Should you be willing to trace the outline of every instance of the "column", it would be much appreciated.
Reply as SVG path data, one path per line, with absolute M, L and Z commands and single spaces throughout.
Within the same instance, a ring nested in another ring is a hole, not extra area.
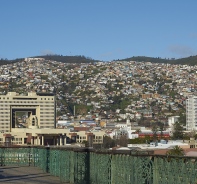
M 42 135 L 42 146 L 44 146 L 44 135 Z
M 63 137 L 64 141 L 64 145 L 66 145 L 66 138 L 67 138 L 65 133 Z
M 33 137 L 31 137 L 31 145 L 33 145 Z
M 56 138 L 57 144 L 55 145 L 59 146 L 59 138 L 58 137 Z
M 40 138 L 41 137 L 37 136 L 37 145 L 40 145 Z
M 60 146 L 62 146 L 62 144 L 63 136 L 61 134 L 59 138 L 60 142 Z

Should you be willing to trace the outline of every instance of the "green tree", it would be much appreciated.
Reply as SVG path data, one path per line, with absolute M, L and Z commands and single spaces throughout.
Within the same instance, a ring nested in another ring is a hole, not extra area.
M 180 113 L 179 117 L 180 116 L 178 119 L 178 122 L 183 125 L 186 125 L 186 114 L 184 113 L 185 114 L 181 113 Z
M 183 149 L 178 146 L 175 146 L 174 148 L 166 152 L 168 153 L 165 154 L 172 156 L 184 156 L 185 154 Z
M 104 136 L 103 139 L 103 148 L 107 148 L 108 149 L 115 146 L 116 144 L 115 140 L 108 136 Z
M 176 140 L 177 139 L 183 139 L 183 129 L 182 125 L 178 122 L 175 122 L 173 126 L 173 134 L 172 139 Z
M 117 140 L 117 144 L 124 147 L 128 147 L 127 146 L 128 141 L 127 136 L 122 136 Z
M 158 127 L 155 123 L 152 127 L 153 136 L 153 140 L 156 141 L 157 139 L 157 135 Z
M 159 127 L 160 135 L 161 140 L 163 137 L 164 125 L 162 122 Z

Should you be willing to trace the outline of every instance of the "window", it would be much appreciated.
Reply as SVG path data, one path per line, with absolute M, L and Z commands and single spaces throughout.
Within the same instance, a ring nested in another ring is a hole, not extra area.
M 35 126 L 35 118 L 33 118 L 32 121 L 32 126 Z

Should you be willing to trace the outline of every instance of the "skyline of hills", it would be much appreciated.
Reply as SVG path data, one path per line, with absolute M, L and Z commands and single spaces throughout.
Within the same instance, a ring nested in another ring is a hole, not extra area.
M 133 57 L 122 59 L 112 60 L 115 61 L 132 61 L 143 62 L 162 63 L 176 64 L 189 65 L 197 65 L 197 56 L 191 56 L 184 58 L 174 59 L 176 58 L 166 58 L 156 57 L 138 56 L 133 56 Z M 58 62 L 69 63 L 90 63 L 99 62 L 103 62 L 105 61 L 96 60 L 92 59 L 92 58 L 81 55 L 72 56 L 54 55 L 45 55 L 41 56 L 34 56 L 29 58 L 45 58 L 45 60 L 53 60 Z M 19 62 L 24 60 L 24 58 L 18 58 L 11 60 L 10 60 L 2 58 L 0 60 L 0 65 L 2 65 L 14 63 Z

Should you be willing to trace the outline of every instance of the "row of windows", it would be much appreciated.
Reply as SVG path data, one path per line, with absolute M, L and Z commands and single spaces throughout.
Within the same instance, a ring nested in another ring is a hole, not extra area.
M 9 104 L 18 103 L 36 103 L 38 102 L 26 101 L 0 101 L 2 103 L 11 103 Z
M 49 117 L 53 118 L 54 116 L 54 114 L 50 114 L 52 113 L 48 114 L 47 117 Z M 46 116 L 46 115 L 40 115 L 41 119 L 42 117 L 45 118 Z
M 98 142 L 99 143 L 100 142 L 101 144 L 102 140 L 93 140 L 93 142 Z
M 0 114 L 10 114 L 10 111 L 6 111 L 2 112 L 1 110 Z
M 54 106 L 52 105 L 40 105 L 40 107 L 50 107 L 54 108 Z
M 22 138 L 14 138 L 13 141 L 22 141 Z
M 31 103 L 34 104 L 32 103 L 40 104 L 45 103 L 43 104 L 49 103 L 54 104 L 54 102 L 47 102 L 33 101 L 0 101 L 1 104 L 6 104 L 4 103 L 8 104 L 19 103 L 25 104 L 23 103 Z
M 96 139 L 102 139 L 102 136 L 95 136 Z
M 95 136 L 95 139 L 99 140 L 97 139 L 101 140 L 102 138 L 102 136 Z M 84 136 L 79 136 L 79 139 L 86 139 L 88 137 Z
M 41 109 L 40 110 L 40 114 L 50 113 L 54 113 L 54 109 L 53 108 L 47 109 L 49 108 L 43 108 Z
M 46 121 L 44 122 L 49 121 L 53 121 L 55 119 L 46 119 L 48 118 L 44 119 L 46 118 L 42 118 L 39 120 L 43 122 Z
M 41 123 L 42 127 L 44 125 L 48 125 L 53 126 L 54 125 L 54 121 L 44 120 L 42 120 Z
M 5 100 L 9 100 L 9 97 L 0 97 L 0 99 Z M 53 100 L 53 98 L 41 98 L 41 100 Z M 11 99 L 12 99 L 12 98 L 11 97 Z M 25 101 L 25 98 L 24 99 Z
M 47 100 L 47 98 L 41 98 L 41 100 Z M 53 98 L 48 98 L 48 100 L 53 100 Z
M 40 114 L 50 114 L 47 116 L 49 116 L 52 115 L 50 116 L 54 115 L 54 111 L 48 112 L 49 111 L 45 112 L 40 112 Z
M 40 126 L 40 128 L 51 128 L 51 126 Z
M 11 143 L 16 144 L 22 144 L 22 141 L 14 141 Z
M 9 117 L 10 112 L 0 112 L 0 114 L 8 114 Z
M 7 97 L 0 97 L 0 99 L 9 99 L 9 97 L 5 98 Z
M 79 139 L 86 139 L 86 136 L 80 136 Z

